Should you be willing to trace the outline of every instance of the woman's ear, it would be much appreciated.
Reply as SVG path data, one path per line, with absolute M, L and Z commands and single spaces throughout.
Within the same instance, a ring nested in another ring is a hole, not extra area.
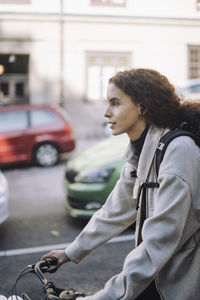
M 145 107 L 142 105 L 140 105 L 140 115 L 143 116 L 144 114 Z

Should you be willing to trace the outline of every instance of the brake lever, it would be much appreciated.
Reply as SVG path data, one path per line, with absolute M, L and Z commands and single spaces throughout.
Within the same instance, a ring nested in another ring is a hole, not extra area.
M 48 272 L 49 273 L 55 273 L 57 271 L 57 267 L 55 266 L 49 266 L 51 267 L 43 266 L 45 267 L 40 267 L 40 270 L 44 273 Z
M 49 273 L 55 273 L 57 270 L 56 263 L 55 265 L 49 264 L 50 265 L 46 265 L 42 266 L 41 264 L 40 269 L 42 273 L 44 273 L 48 272 Z M 34 273 L 35 271 L 35 267 L 37 263 L 31 265 L 32 271 L 30 271 Z

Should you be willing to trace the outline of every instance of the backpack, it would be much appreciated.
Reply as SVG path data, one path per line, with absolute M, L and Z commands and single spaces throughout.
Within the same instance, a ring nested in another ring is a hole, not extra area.
M 190 124 L 186 122 L 182 122 L 177 128 L 172 130 L 168 132 L 161 138 L 155 153 L 156 157 L 156 174 L 158 178 L 159 168 L 161 163 L 163 159 L 167 147 L 171 141 L 177 137 L 182 136 L 188 136 L 192 138 L 199 147 L 200 145 L 200 130 L 198 127 L 190 126 Z
M 156 165 L 156 174 L 158 178 L 159 168 L 161 163 L 168 145 L 175 138 L 181 136 L 188 136 L 192 138 L 199 147 L 200 145 L 200 128 L 198 127 L 191 126 L 190 124 L 186 122 L 182 122 L 179 127 L 168 132 L 160 139 L 158 146 L 155 153 Z M 138 210 L 139 206 L 140 197 L 142 197 L 141 202 L 141 214 L 140 218 L 141 220 L 140 225 L 138 231 L 138 243 L 139 245 L 142 241 L 142 230 L 143 224 L 146 218 L 146 190 L 150 188 L 156 188 L 160 187 L 158 182 L 145 182 L 140 186 L 137 198 L 136 210 Z

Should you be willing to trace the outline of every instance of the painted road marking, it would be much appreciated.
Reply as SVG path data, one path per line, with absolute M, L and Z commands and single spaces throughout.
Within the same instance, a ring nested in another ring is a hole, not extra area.
M 63 244 L 45 245 L 47 246 L 34 247 L 17 249 L 0 251 L 0 257 L 11 256 L 21 255 L 26 254 L 31 254 L 35 253 L 46 252 L 56 249 L 65 249 L 71 243 L 61 243 Z M 130 234 L 132 235 L 124 235 L 118 236 L 107 242 L 109 243 L 116 243 L 121 242 L 134 241 L 134 234 Z

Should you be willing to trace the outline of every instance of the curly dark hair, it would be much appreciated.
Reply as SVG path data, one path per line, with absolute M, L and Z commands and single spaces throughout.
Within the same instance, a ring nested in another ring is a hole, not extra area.
M 152 124 L 152 123 L 161 128 L 168 128 L 172 129 L 178 127 L 180 123 L 184 121 L 188 122 L 192 125 L 196 126 L 200 126 L 200 103 L 185 102 L 181 102 L 181 100 L 176 93 L 174 86 L 170 83 L 166 76 L 163 75 L 157 71 L 151 69 L 147 69 L 139 68 L 116 73 L 111 79 L 110 77 L 109 83 L 113 83 L 131 97 L 134 102 L 140 104 L 146 109 L 145 118 L 148 123 Z

